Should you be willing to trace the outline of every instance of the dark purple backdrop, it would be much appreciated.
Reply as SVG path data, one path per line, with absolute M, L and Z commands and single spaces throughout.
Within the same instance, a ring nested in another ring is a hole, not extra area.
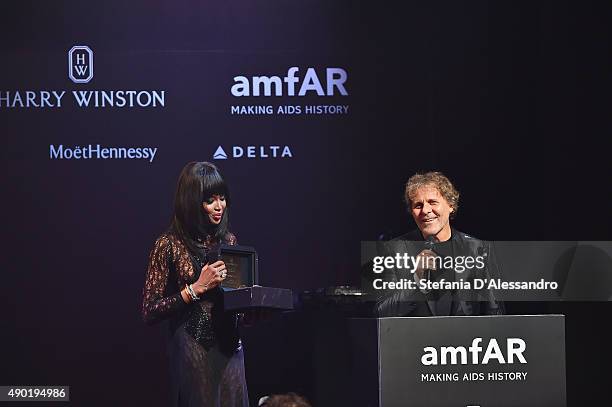
M 166 106 L 162 109 L 77 109 L 68 104 L 60 109 L 0 109 L 4 211 L 2 301 L 3 310 L 0 384 L 70 384 L 74 405 L 166 405 L 167 383 L 163 327 L 147 328 L 141 322 L 140 303 L 148 250 L 170 220 L 175 181 L 182 166 L 190 160 L 210 160 L 218 145 L 290 145 L 294 158 L 217 161 L 233 187 L 233 227 L 241 243 L 258 248 L 262 283 L 298 290 L 358 282 L 359 241 L 376 239 L 380 234 L 397 235 L 412 228 L 402 202 L 403 182 L 416 170 L 439 169 L 446 173 L 463 193 L 457 227 L 482 238 L 500 240 L 610 240 L 610 184 L 610 7 L 596 2 L 533 2 L 461 1 L 380 3 L 347 1 L 274 1 L 259 2 L 161 1 L 119 2 L 17 2 L 3 5 L 0 14 L 0 91 L 114 89 L 166 89 Z M 610 362 L 609 303 L 570 303 L 562 304 L 509 304 L 510 313 L 563 312 L 567 317 L 568 398 L 571 406 L 606 396 Z M 297 322 L 289 320 L 246 335 L 247 369 L 252 397 L 276 391 L 307 391 L 307 369 L 298 364 L 287 370 L 268 370 L 291 352 L 289 331 Z M 340 67 L 348 71 L 347 96 L 320 97 L 236 98 L 230 92 L 234 75 L 284 75 L 291 66 L 318 68 Z M 82 145 L 94 143 L 112 146 L 153 146 L 159 148 L 155 161 L 50 160 L 49 144 Z M 231 116 L 231 104 L 349 104 L 348 116 Z M 95 52 L 95 78 L 88 84 L 73 84 L 66 75 L 68 49 L 83 43 Z M 286 345 L 290 350 L 270 347 L 270 338 Z M 585 357 L 584 348 L 598 351 L 596 358 Z

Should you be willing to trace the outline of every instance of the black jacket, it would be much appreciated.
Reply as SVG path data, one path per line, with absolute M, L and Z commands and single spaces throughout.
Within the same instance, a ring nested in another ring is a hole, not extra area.
M 394 289 L 380 293 L 375 309 L 376 315 L 381 317 L 400 316 L 466 315 L 495 315 L 504 313 L 503 303 L 495 298 L 493 291 L 485 289 L 479 290 L 441 290 L 426 292 L 416 289 Z M 425 242 L 419 230 L 413 231 L 385 243 L 381 247 L 382 255 L 393 256 L 397 253 L 408 253 L 415 256 L 425 248 L 430 248 L 440 256 L 445 257 L 471 256 L 483 258 L 484 268 L 474 268 L 458 272 L 454 269 L 440 270 L 437 277 L 453 281 L 462 280 L 472 282 L 476 279 L 502 278 L 491 245 L 487 242 L 476 239 L 458 230 L 452 229 L 451 239 L 446 242 L 436 243 L 432 245 Z M 392 270 L 382 277 L 387 281 L 399 281 L 403 278 L 413 279 L 413 275 L 406 275 L 405 271 Z

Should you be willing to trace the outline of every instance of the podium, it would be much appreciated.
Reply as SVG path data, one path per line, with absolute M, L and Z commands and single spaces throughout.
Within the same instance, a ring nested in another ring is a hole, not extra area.
M 347 389 L 354 398 L 351 405 L 392 407 L 397 406 L 459 407 L 474 406 L 517 407 L 558 407 L 566 405 L 565 357 L 565 336 L 564 315 L 534 315 L 530 316 L 467 316 L 443 317 L 354 318 L 347 321 L 347 337 L 351 364 Z

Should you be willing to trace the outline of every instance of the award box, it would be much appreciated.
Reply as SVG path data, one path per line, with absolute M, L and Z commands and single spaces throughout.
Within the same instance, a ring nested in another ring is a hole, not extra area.
M 293 309 L 293 295 L 290 289 L 259 286 L 258 259 L 257 253 L 253 247 L 236 245 L 224 245 L 220 246 L 219 258 L 225 263 L 227 270 L 227 277 L 221 285 L 223 292 L 224 310 L 235 312 L 258 308 L 265 308 L 285 310 Z

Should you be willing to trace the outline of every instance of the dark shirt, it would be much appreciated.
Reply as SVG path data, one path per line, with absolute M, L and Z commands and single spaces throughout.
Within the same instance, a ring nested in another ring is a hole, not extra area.
M 495 315 L 504 313 L 504 307 L 502 302 L 496 299 L 494 293 L 490 290 L 434 290 L 429 292 L 418 289 L 404 289 L 400 290 L 389 290 L 381 294 L 377 302 L 375 312 L 379 317 L 400 316 L 464 315 Z M 472 237 L 455 229 L 451 230 L 451 237 L 448 241 L 433 243 L 425 241 L 418 229 L 387 242 L 382 247 L 385 256 L 393 256 L 397 253 L 408 253 L 415 256 L 425 249 L 430 249 L 443 258 L 449 256 L 455 259 L 461 256 L 481 257 L 484 261 L 484 268 L 480 269 L 473 268 L 459 272 L 454 269 L 442 269 L 432 273 L 434 280 L 456 281 L 460 280 L 471 281 L 475 278 L 486 279 L 499 278 L 499 268 L 495 259 L 494 253 L 489 243 Z M 384 277 L 388 281 L 398 281 L 406 276 L 401 274 L 396 270 L 392 270 Z M 408 278 L 414 278 L 411 274 Z

